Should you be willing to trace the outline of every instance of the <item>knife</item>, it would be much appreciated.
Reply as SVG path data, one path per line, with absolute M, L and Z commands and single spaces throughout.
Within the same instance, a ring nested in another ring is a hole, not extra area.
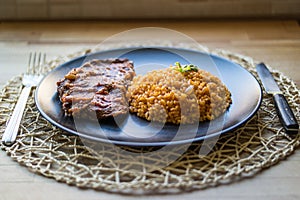
M 287 133 L 298 133 L 299 127 L 299 125 L 290 107 L 289 106 L 287 101 L 277 84 L 274 79 L 272 75 L 264 63 L 260 63 L 256 65 L 256 69 L 264 88 L 267 93 L 273 96 L 273 100 L 276 110 L 276 111 L 283 126 Z

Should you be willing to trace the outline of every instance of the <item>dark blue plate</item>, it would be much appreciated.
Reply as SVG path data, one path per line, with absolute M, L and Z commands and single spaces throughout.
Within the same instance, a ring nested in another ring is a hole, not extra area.
M 254 76 L 241 66 L 228 60 L 215 56 L 192 50 L 169 48 L 154 47 L 148 48 L 127 48 L 98 52 L 76 58 L 59 66 L 45 76 L 37 88 L 35 97 L 37 108 L 46 119 L 56 126 L 72 134 L 92 140 L 130 146 L 162 146 L 170 144 L 180 144 L 203 140 L 207 138 L 215 137 L 239 127 L 253 116 L 259 108 L 262 98 L 262 91 L 260 86 Z M 56 86 L 56 82 L 65 76 L 65 74 L 73 68 L 79 67 L 85 62 L 92 59 L 104 59 L 106 58 L 128 58 L 134 62 L 135 69 L 137 74 L 143 74 L 154 69 L 166 68 L 178 61 L 183 64 L 191 63 L 219 77 L 228 88 L 232 95 L 232 103 L 228 110 L 221 116 L 215 120 L 189 125 L 176 125 L 167 123 L 163 125 L 149 122 L 131 113 L 120 120 L 109 119 L 98 122 L 86 120 L 82 121 L 75 120 L 71 117 L 64 116 L 57 93 Z

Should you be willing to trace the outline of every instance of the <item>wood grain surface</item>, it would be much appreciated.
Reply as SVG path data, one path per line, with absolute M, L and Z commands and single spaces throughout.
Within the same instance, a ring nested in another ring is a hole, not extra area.
M 172 29 L 185 34 L 211 49 L 220 48 L 252 57 L 257 60 L 264 62 L 273 68 L 279 70 L 292 79 L 300 88 L 300 28 L 298 22 L 292 20 L 286 21 L 282 20 L 264 21 L 260 20 L 254 21 L 190 21 L 128 21 L 92 21 L 38 22 L 0 22 L 0 67 L 1 71 L 0 86 L 13 77 L 25 71 L 29 52 L 34 51 L 46 52 L 49 59 L 74 52 L 83 48 L 93 47 L 112 35 L 127 30 L 140 27 L 162 27 Z M 298 148 L 294 154 L 270 168 L 264 170 L 255 176 L 230 184 L 193 192 L 174 195 L 163 195 L 143 196 L 142 199 L 206 199 L 245 200 L 262 199 L 266 200 L 293 199 L 300 199 L 300 192 L 299 188 L 300 182 L 300 152 Z M 34 174 L 11 159 L 4 151 L 0 151 L 0 200 L 24 199 L 43 199 L 47 200 L 70 199 L 139 199 L 141 196 L 126 196 L 91 190 L 84 190 L 71 186 Z
M 300 18 L 300 4 L 299 0 L 238 0 L 149 0 L 81 0 L 0 0 L 0 20 L 28 20 L 32 19 L 39 20 L 68 19 L 144 19 L 173 18 L 181 19 L 184 18 L 217 18 L 228 17 L 226 18 L 266 17 L 270 18 L 273 17 Z

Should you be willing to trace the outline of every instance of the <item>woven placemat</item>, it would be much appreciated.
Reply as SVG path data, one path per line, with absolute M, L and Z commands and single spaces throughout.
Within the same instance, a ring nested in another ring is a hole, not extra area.
M 12 158 L 32 171 L 68 184 L 84 188 L 91 188 L 111 192 L 135 194 L 140 193 L 172 193 L 205 188 L 223 183 L 228 183 L 254 175 L 261 170 L 273 165 L 289 155 L 299 146 L 300 135 L 286 135 L 277 117 L 271 97 L 264 95 L 261 107 L 255 116 L 244 125 L 232 132 L 222 135 L 215 145 L 210 145 L 210 141 L 193 143 L 187 150 L 185 145 L 173 146 L 172 149 L 156 151 L 156 148 L 138 148 L 122 147 L 109 144 L 90 142 L 89 146 L 78 137 L 68 134 L 52 125 L 40 115 L 35 106 L 33 91 L 28 101 L 16 143 L 10 147 L 0 146 Z M 21 90 L 21 76 L 17 76 L 9 81 L 1 90 L 0 103 L 0 138 L 6 128 L 6 123 L 12 112 Z M 299 120 L 300 114 L 300 93 L 293 81 L 279 72 L 272 70 L 274 76 Z M 254 67 L 255 62 L 251 58 L 221 50 L 209 51 L 206 47 L 200 46 L 196 50 L 205 51 L 229 59 L 239 64 L 248 70 L 257 77 Z M 47 63 L 48 71 L 70 59 L 86 53 L 86 51 L 81 51 L 68 56 L 55 59 Z M 189 44 L 173 44 L 169 43 L 164 46 L 174 46 L 184 48 L 189 48 Z M 200 153 L 205 145 L 211 151 L 206 155 Z M 104 48 L 116 48 L 115 44 Z M 97 151 L 92 147 L 97 145 Z M 144 152 L 155 152 L 149 154 Z

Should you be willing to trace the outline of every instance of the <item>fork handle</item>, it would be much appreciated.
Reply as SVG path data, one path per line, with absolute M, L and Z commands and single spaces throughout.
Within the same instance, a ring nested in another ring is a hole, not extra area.
M 31 87 L 29 86 L 25 86 L 22 90 L 22 91 L 15 107 L 12 115 L 8 123 L 4 133 L 2 137 L 2 143 L 9 146 L 10 145 L 11 145 L 15 142 L 19 128 L 20 124 L 27 101 L 28 98 L 31 90 Z

